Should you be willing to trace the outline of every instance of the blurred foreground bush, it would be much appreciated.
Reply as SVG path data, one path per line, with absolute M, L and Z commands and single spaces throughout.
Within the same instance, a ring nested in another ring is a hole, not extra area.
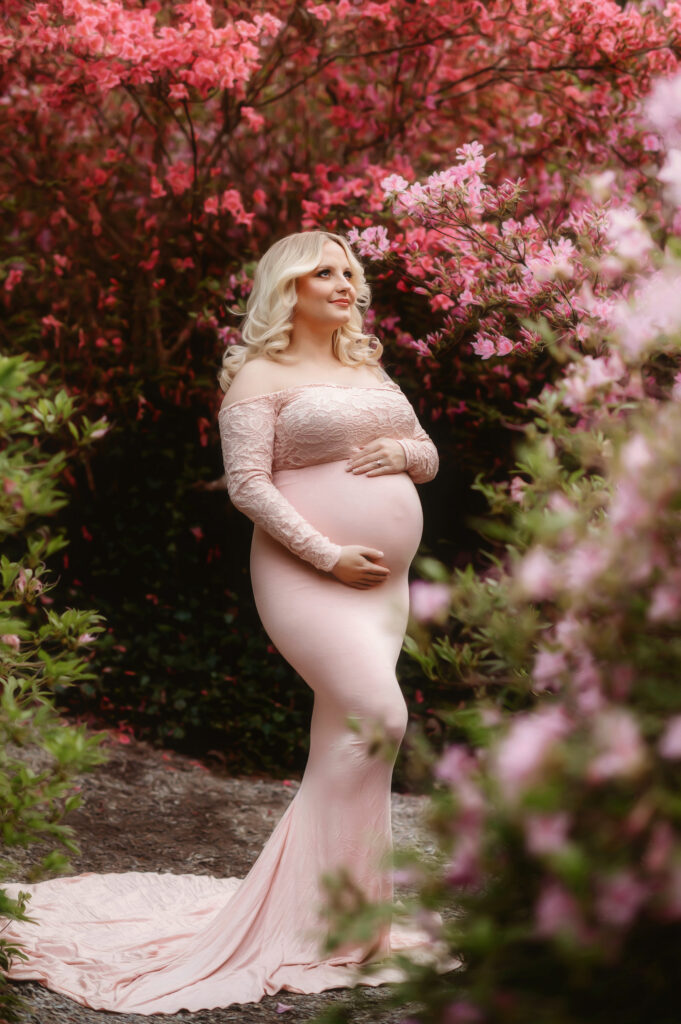
M 442 754 L 424 753 L 434 778 L 430 818 L 437 849 L 432 858 L 404 853 L 398 858 L 399 874 L 419 891 L 410 911 L 431 934 L 433 949 L 462 957 L 462 968 L 446 974 L 403 962 L 410 980 L 394 991 L 395 1003 L 417 1002 L 408 1024 L 642 1024 L 676 1024 L 680 1018 L 676 967 L 681 957 L 681 484 L 681 241 L 669 227 L 681 206 L 680 117 L 681 78 L 656 85 L 647 113 L 671 154 L 659 177 L 666 187 L 650 200 L 624 201 L 611 174 L 600 214 L 607 243 L 601 253 L 578 245 L 559 270 L 567 278 L 584 273 L 579 301 L 600 307 L 592 320 L 585 311 L 577 337 L 546 322 L 540 325 L 559 371 L 533 403 L 511 480 L 479 483 L 491 510 L 481 526 L 490 549 L 487 569 L 449 571 L 435 562 L 421 564 L 429 579 L 415 585 L 410 651 L 429 674 L 470 692 L 466 704 L 443 712 L 456 740 Z M 359 906 L 351 915 L 335 893 L 347 929 L 366 926 L 378 910 Z M 344 1020 L 341 1010 L 326 1019 Z

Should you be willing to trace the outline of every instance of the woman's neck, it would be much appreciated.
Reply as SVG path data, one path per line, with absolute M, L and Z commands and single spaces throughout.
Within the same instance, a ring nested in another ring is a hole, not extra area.
M 304 323 L 294 325 L 291 335 L 289 344 L 286 350 L 293 360 L 308 363 L 313 363 L 321 366 L 333 364 L 337 361 L 333 351 L 333 330 L 322 331 Z

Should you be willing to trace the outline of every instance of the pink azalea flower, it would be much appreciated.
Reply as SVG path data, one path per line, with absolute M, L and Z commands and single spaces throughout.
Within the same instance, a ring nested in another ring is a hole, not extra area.
M 646 256 L 654 246 L 653 242 L 648 231 L 635 210 L 630 207 L 613 207 L 607 211 L 606 220 L 606 235 L 614 248 L 614 254 L 620 266 L 630 266 L 638 268 Z
M 619 533 L 628 533 L 645 522 L 654 515 L 654 511 L 647 499 L 639 490 L 634 480 L 624 479 L 616 484 L 609 512 L 611 522 L 615 530 Z
M 533 689 L 541 691 L 551 688 L 553 684 L 557 684 L 561 675 L 567 667 L 565 657 L 562 651 L 550 651 L 542 648 L 536 655 L 532 672 Z
M 185 100 L 189 99 L 189 93 L 185 83 L 174 83 L 169 88 L 169 98 L 175 100 Z
M 440 583 L 432 583 L 420 580 L 411 582 L 410 589 L 410 606 L 412 615 L 419 621 L 426 621 L 430 620 L 441 621 L 447 614 L 451 599 L 451 593 L 448 585 Z
M 467 1000 L 459 999 L 447 1006 L 441 1019 L 442 1024 L 482 1024 L 483 1016 L 480 1010 L 473 1004 Z
M 669 719 L 664 732 L 658 744 L 658 751 L 662 757 L 672 760 L 677 760 L 681 759 L 681 715 L 676 715 Z
M 571 548 L 564 560 L 562 567 L 565 581 L 569 589 L 574 592 L 582 591 L 606 569 L 610 560 L 610 553 L 602 542 L 591 541 L 587 540 Z
M 22 279 L 24 271 L 20 268 L 11 268 L 6 276 L 4 283 L 4 290 L 10 294 L 16 286 Z
M 646 871 L 657 873 L 667 868 L 674 852 L 675 844 L 675 835 L 674 830 L 668 821 L 659 821 L 653 827 L 650 840 L 643 859 L 643 863 Z
M 179 161 L 170 167 L 166 173 L 166 181 L 170 186 L 175 195 L 180 195 L 190 188 L 194 179 L 194 172 L 192 167 L 182 161 Z
M 385 196 L 387 197 L 394 193 L 399 193 L 404 192 L 409 188 L 409 184 L 403 177 L 398 174 L 393 174 L 381 180 L 380 185 L 383 190 Z
M 516 800 L 523 791 L 535 783 L 559 740 L 569 732 L 569 723 L 561 708 L 551 707 L 536 712 L 516 716 L 506 734 L 499 743 L 492 758 L 493 769 L 503 794 L 507 800 Z
M 511 499 L 519 504 L 523 504 L 526 489 L 527 487 L 527 482 L 517 475 L 512 478 L 510 485 L 510 495 Z
M 553 814 L 529 814 L 524 821 L 525 831 L 525 841 L 528 852 L 533 855 L 540 856 L 559 852 L 564 846 L 567 840 L 567 835 L 571 822 L 570 817 L 565 811 Z
M 557 882 L 546 882 L 542 888 L 535 909 L 535 931 L 539 937 L 553 938 L 563 934 L 577 940 L 584 938 L 585 930 L 583 918 L 578 903 L 565 887 Z
M 667 193 L 671 201 L 677 206 L 681 206 L 681 149 L 671 149 L 668 153 L 665 163 L 658 173 L 658 179 L 667 185 Z
M 681 75 L 677 74 L 673 76 L 658 78 L 646 98 L 644 104 L 645 113 L 648 119 L 664 139 L 669 147 L 681 143 Z
M 456 745 L 449 745 L 435 766 L 434 773 L 437 779 L 445 781 L 454 786 L 469 778 L 471 772 L 475 767 L 475 761 L 472 755 L 466 748 Z
M 540 545 L 531 549 L 522 559 L 516 568 L 515 575 L 523 593 L 532 600 L 541 600 L 551 598 L 555 594 L 558 569 L 546 551 Z
M 472 348 L 476 355 L 478 355 L 484 360 L 488 359 L 496 354 L 496 349 L 494 341 L 490 338 L 480 333 L 476 334 L 476 340 L 472 344 Z
M 602 711 L 597 715 L 593 724 L 593 734 L 597 753 L 589 765 L 586 774 L 589 781 L 597 783 L 614 778 L 625 778 L 638 775 L 645 767 L 647 762 L 646 748 L 643 742 L 637 722 L 632 713 L 623 708 L 614 707 Z
M 481 869 L 480 864 L 480 834 L 478 827 L 458 835 L 450 861 L 445 869 L 444 876 L 447 883 L 455 887 L 465 887 L 476 885 L 480 880 Z
M 601 921 L 605 924 L 617 927 L 623 927 L 629 925 L 635 917 L 648 894 L 648 887 L 637 878 L 631 870 L 621 870 L 608 878 L 601 880 L 598 885 L 598 891 L 595 903 L 596 912 Z
M 653 461 L 654 457 L 649 443 L 641 434 L 636 434 L 622 446 L 620 453 L 620 462 L 629 474 L 633 475 L 637 474 L 649 466 Z
M 647 619 L 652 622 L 677 621 L 681 616 L 681 590 L 679 585 L 665 584 L 659 584 L 652 591 L 650 604 L 647 611 Z
M 629 359 L 639 359 L 662 333 L 672 337 L 681 327 L 681 290 L 678 283 L 678 273 L 675 268 L 664 268 L 647 277 L 634 293 L 633 302 L 623 298 L 614 304 L 611 313 L 611 320 L 616 332 L 617 340 Z

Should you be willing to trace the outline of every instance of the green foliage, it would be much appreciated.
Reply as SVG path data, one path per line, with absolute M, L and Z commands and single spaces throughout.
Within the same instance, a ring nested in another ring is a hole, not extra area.
M 83 685 L 95 677 L 88 659 L 89 646 L 102 629 L 102 616 L 92 611 L 69 608 L 57 614 L 48 595 L 55 588 L 44 562 L 65 546 L 64 536 L 52 532 L 46 520 L 66 504 L 59 477 L 73 453 L 91 444 L 95 434 L 105 429 L 104 421 L 93 423 L 84 418 L 76 419 L 76 404 L 63 390 L 51 395 L 36 379 L 43 365 L 24 358 L 0 356 L 0 539 L 9 553 L 0 554 L 0 674 L 3 685 L 0 697 L 0 882 L 17 871 L 13 849 L 36 846 L 41 855 L 30 873 L 30 881 L 49 873 L 63 873 L 68 866 L 67 852 L 77 851 L 72 830 L 63 819 L 79 802 L 73 779 L 103 760 L 98 738 L 87 735 L 84 728 L 65 725 L 58 714 L 54 695 L 73 685 Z M 22 1002 L 6 981 L 0 979 L 0 1015 L 4 1021 L 18 1020 Z M 13 920 L 26 920 L 26 903 L 0 890 L 0 916 Z M 21 951 L 0 936 L 0 971 L 6 971 Z

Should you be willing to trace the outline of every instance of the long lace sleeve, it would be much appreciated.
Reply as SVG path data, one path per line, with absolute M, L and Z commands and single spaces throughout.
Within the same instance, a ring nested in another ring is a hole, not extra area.
M 416 425 L 411 438 L 400 439 L 400 443 L 405 453 L 407 471 L 415 483 L 424 483 L 434 478 L 439 468 L 439 459 L 437 450 L 433 442 L 417 420 Z
M 263 395 L 256 398 L 235 403 L 222 408 L 218 416 L 223 457 L 229 495 L 232 503 L 255 523 L 292 552 L 322 571 L 330 571 L 337 562 L 342 548 L 322 534 L 303 518 L 272 482 L 272 461 L 276 414 L 276 399 L 270 395 Z

